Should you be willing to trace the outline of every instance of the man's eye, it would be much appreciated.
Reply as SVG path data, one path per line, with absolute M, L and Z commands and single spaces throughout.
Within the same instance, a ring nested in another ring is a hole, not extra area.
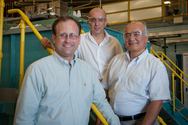
M 132 35 L 128 33 L 124 35 L 127 37 L 130 37 Z
M 140 36 L 140 33 L 134 33 L 134 36 Z
M 68 35 L 64 34 L 59 35 L 62 37 L 66 37 Z
M 97 20 L 94 18 L 92 18 L 91 21 L 94 22 Z
M 103 18 L 99 18 L 99 21 L 102 22 L 103 20 Z
M 76 37 L 76 35 L 74 34 L 70 34 L 71 39 L 72 38 Z

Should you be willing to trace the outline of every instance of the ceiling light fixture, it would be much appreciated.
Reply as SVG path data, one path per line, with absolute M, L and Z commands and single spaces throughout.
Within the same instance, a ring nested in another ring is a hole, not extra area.
M 169 1 L 164 1 L 164 4 L 171 4 L 171 2 Z

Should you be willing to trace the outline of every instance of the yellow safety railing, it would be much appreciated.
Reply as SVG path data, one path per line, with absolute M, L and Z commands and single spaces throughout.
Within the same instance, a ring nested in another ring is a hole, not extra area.
M 8 13 L 14 13 L 18 12 L 22 17 L 23 21 L 22 19 L 21 23 L 21 27 L 19 27 L 25 31 L 24 26 L 25 22 L 27 23 L 32 30 L 38 38 L 40 41 L 42 38 L 42 36 L 40 34 L 30 21 L 29 19 L 21 10 L 17 9 L 11 9 L 13 10 L 8 10 Z M 108 125 L 108 124 L 104 117 L 103 116 L 93 103 L 92 103 L 91 107 L 94 112 L 99 118 L 104 125 Z M 23 58 L 19 60 L 22 61 L 23 64 L 21 64 L 20 62 L 20 67 L 22 67 L 22 68 L 20 70 L 19 88 L 20 91 L 22 81 L 23 79 L 23 68 L 22 70 L 23 66 L 24 66 L 23 60 L 24 62 L 24 58 Z M 24 51 L 21 51 L 24 50 L 24 47 L 23 48 L 22 46 L 24 46 L 24 44 L 23 42 L 21 45 L 22 49 L 21 49 L 20 53 L 20 57 L 21 55 L 24 56 Z M 25 41 L 25 32 L 21 32 L 21 41 L 23 40 Z M 47 48 L 48 52 L 52 55 L 53 54 L 53 50 L 49 48 Z M 84 33 L 83 29 L 81 32 L 82 33 Z M 23 23 L 24 21 L 24 24 L 22 24 Z M 22 35 L 23 33 L 24 35 Z
M 19 81 L 19 88 L 21 88 L 22 80 L 23 82 L 24 72 L 24 59 L 25 45 L 25 27 L 26 29 L 25 23 L 22 19 L 20 22 L 21 35 L 20 46 L 20 66 Z M 19 90 L 20 92 L 20 89 Z
M 173 95 L 173 111 L 175 111 L 175 88 L 174 77 L 175 75 L 181 80 L 181 101 L 183 104 L 183 86 L 182 84 L 185 83 L 188 87 L 188 83 L 184 81 L 183 76 L 182 78 L 183 74 L 187 79 L 188 77 L 181 69 L 180 69 L 163 53 L 161 52 L 155 52 L 152 48 L 151 46 L 150 49 L 151 54 L 155 55 L 156 56 L 172 71 L 172 89 L 173 93 L 172 91 Z M 164 60 L 165 57 L 172 65 L 173 63 L 173 66 L 175 66 L 177 70 L 181 72 L 179 76 L 179 74 L 177 74 L 177 72 L 170 67 Z M 159 55 L 157 54 L 161 54 L 161 58 Z
M 163 125 L 167 125 L 159 115 L 158 118 L 159 123 L 161 123 Z
M 0 0 L 0 83 L 1 81 L 1 63 L 3 55 L 2 51 L 2 47 L 3 33 L 3 21 L 4 9 L 5 5 L 4 0 Z
M 161 0 L 161 5 L 155 5 L 146 7 L 142 7 L 134 9 L 130 9 L 130 5 L 132 1 L 138 1 L 136 0 L 128 0 L 126 1 L 121 1 L 109 3 L 102 4 L 102 6 L 108 5 L 112 5 L 118 3 L 122 3 L 127 2 L 127 6 L 124 8 L 128 8 L 125 10 L 115 11 L 107 13 L 106 14 L 107 16 L 111 14 L 118 14 L 124 12 L 128 13 L 127 14 L 127 21 L 120 22 L 110 23 L 108 24 L 110 25 L 114 25 L 125 24 L 131 21 L 131 12 L 137 11 L 140 10 L 150 9 L 152 8 L 161 7 L 161 17 L 151 18 L 142 19 L 142 20 L 147 21 L 161 20 L 168 19 L 173 19 L 174 17 L 173 15 L 169 15 L 165 16 L 165 7 L 169 6 L 173 7 L 171 6 L 177 5 L 179 6 L 183 4 L 188 4 L 188 1 L 176 2 L 177 3 L 164 4 L 164 0 Z M 78 10 L 82 10 L 90 8 L 99 7 L 100 7 L 100 5 L 96 5 L 94 6 L 89 6 L 77 8 L 73 9 L 75 8 L 69 10 L 69 11 Z M 188 13 L 183 12 L 183 15 L 179 14 L 176 14 L 176 17 L 187 17 L 188 15 Z

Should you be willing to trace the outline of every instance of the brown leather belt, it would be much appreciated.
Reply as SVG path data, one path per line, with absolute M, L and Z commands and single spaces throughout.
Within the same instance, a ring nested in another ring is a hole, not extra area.
M 144 113 L 142 113 L 131 116 L 118 116 L 120 121 L 124 121 L 133 120 L 139 119 L 144 116 L 145 116 L 146 112 Z

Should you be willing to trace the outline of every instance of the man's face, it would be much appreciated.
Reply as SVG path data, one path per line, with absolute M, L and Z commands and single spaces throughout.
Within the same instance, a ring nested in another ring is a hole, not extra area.
M 135 22 L 128 24 L 124 31 L 124 33 L 125 45 L 128 51 L 135 53 L 142 53 L 145 49 L 146 47 L 145 46 L 148 40 L 148 38 L 149 37 L 145 36 L 145 29 L 143 24 L 139 22 Z
M 104 30 L 104 28 L 107 24 L 107 19 L 105 18 L 105 14 L 103 10 L 98 8 L 94 8 L 96 9 L 91 10 L 89 14 L 88 23 L 91 29 L 91 30 L 92 35 L 96 35 L 95 36 L 102 34 Z
M 74 21 L 70 20 L 69 20 L 65 22 L 62 21 L 60 22 L 56 25 L 56 35 L 53 34 L 52 37 L 53 41 L 56 46 L 56 50 L 57 54 L 61 56 L 61 57 L 65 59 L 69 58 L 73 59 L 74 55 L 74 52 L 77 50 L 78 46 L 80 43 L 79 29 L 77 25 Z

